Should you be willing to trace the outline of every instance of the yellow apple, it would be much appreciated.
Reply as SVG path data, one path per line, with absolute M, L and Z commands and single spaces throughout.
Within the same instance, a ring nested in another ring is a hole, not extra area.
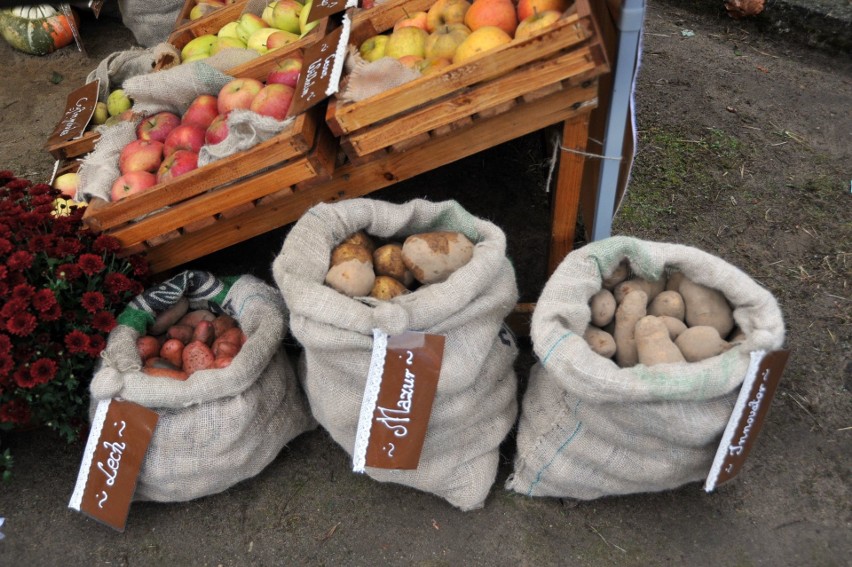
M 422 75 L 428 75 L 440 72 L 448 66 L 452 65 L 452 59 L 443 58 L 429 59 L 428 58 L 421 61 L 418 65 L 418 69 Z
M 268 51 L 267 40 L 273 34 L 281 31 L 271 27 L 265 27 L 257 30 L 250 35 L 246 44 L 246 48 L 253 50 L 262 55 Z
M 109 114 L 107 104 L 101 101 L 96 103 L 95 109 L 92 118 L 92 123 L 96 125 L 104 124 L 109 117 Z
M 391 57 L 398 59 L 405 56 L 414 55 L 423 58 L 425 55 L 425 44 L 429 34 L 423 29 L 418 27 L 409 26 L 398 29 L 392 32 L 385 48 L 385 55 Z
M 236 29 L 238 25 L 238 21 L 233 21 L 226 24 L 220 28 L 216 35 L 220 38 L 226 37 L 230 37 L 234 38 L 239 39 Z
M 425 46 L 425 59 L 431 59 L 445 58 L 452 60 L 457 48 L 470 34 L 471 30 L 461 23 L 445 25 L 440 26 L 431 33 L 427 39 Z
M 375 61 L 385 56 L 386 47 L 390 36 L 381 34 L 373 36 L 364 41 L 359 48 L 359 52 L 362 58 L 369 62 Z
M 427 12 L 427 31 L 432 32 L 441 26 L 456 23 L 463 23 L 465 15 L 471 4 L 466 0 L 437 0 Z
M 267 4 L 264 8 L 262 12 L 261 17 L 270 27 L 274 27 L 272 22 L 273 18 L 273 13 L 275 6 L 278 2 L 273 0 Z
M 217 40 L 217 36 L 212 34 L 204 34 L 189 41 L 181 50 L 181 60 L 184 61 L 202 54 L 209 55 L 210 51 Z
M 214 55 L 227 48 L 235 48 L 246 49 L 248 46 L 236 37 L 219 37 L 217 41 L 212 48 L 209 55 Z
M 252 13 L 244 13 L 238 18 L 236 30 L 239 39 L 248 44 L 248 38 L 259 29 L 270 27 L 260 17 Z
M 299 16 L 300 28 L 300 35 L 304 36 L 314 29 L 319 24 L 319 20 L 315 20 L 310 22 L 308 20 L 312 5 L 312 0 L 308 0 L 303 6 Z
M 464 62 L 482 53 L 496 48 L 512 41 L 512 37 L 503 30 L 495 26 L 485 26 L 473 31 L 458 47 L 453 58 L 453 64 Z
M 559 12 L 560 14 L 566 10 L 569 4 L 568 0 L 519 0 L 517 4 L 517 11 L 518 19 L 522 21 L 537 12 L 541 13 L 552 10 Z
M 70 172 L 58 176 L 54 181 L 53 186 L 56 189 L 60 190 L 65 196 L 73 199 L 76 195 L 79 185 L 79 174 L 75 172 Z
M 515 39 L 519 40 L 528 38 L 541 32 L 559 20 L 561 16 L 561 12 L 553 10 L 547 10 L 543 12 L 535 12 L 530 16 L 523 20 L 519 23 L 515 33 Z

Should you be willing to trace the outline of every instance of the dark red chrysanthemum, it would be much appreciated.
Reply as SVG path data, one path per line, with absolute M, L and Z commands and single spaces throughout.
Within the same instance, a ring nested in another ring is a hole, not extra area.
M 58 303 L 54 303 L 50 308 L 44 311 L 39 313 L 39 317 L 42 321 L 49 322 L 55 321 L 59 319 L 62 314 L 61 308 Z
M 5 280 L 8 274 L 8 269 L 4 264 L 0 264 L 0 281 Z
M 12 270 L 18 271 L 28 269 L 32 264 L 33 256 L 30 252 L 23 250 L 18 250 L 10 255 L 7 261 L 7 266 Z
M 104 284 L 108 292 L 112 294 L 119 294 L 123 292 L 131 290 L 131 280 L 121 273 L 114 272 L 106 275 L 104 280 Z
M 14 367 L 14 361 L 12 357 L 8 354 L 0 354 L 0 376 L 7 377 L 10 373 Z
M 53 245 L 54 238 L 50 235 L 36 235 L 29 241 L 28 246 L 29 251 L 35 254 L 49 251 Z
M 27 301 L 16 298 L 6 302 L 0 310 L 0 317 L 6 318 L 10 318 L 21 312 L 25 311 L 27 308 Z
M 70 282 L 79 279 L 82 275 L 82 271 L 77 264 L 65 263 L 67 264 L 60 264 L 57 268 L 57 275 L 59 278 Z
M 0 354 L 9 354 L 11 351 L 12 344 L 11 340 L 8 335 L 0 333 Z
M 97 334 L 89 335 L 89 345 L 88 354 L 93 358 L 97 358 L 106 346 L 106 341 L 102 335 Z
M 23 425 L 29 422 L 31 415 L 29 407 L 23 400 L 18 399 L 14 399 L 0 406 L 0 422 L 13 423 Z
M 102 293 L 95 291 L 83 293 L 81 300 L 82 307 L 87 311 L 91 313 L 95 313 L 103 309 L 105 305 L 105 299 Z
M 93 252 L 98 253 L 113 253 L 117 252 L 121 249 L 121 245 L 118 239 L 109 235 L 100 235 L 93 241 L 92 248 Z
M 55 254 L 59 257 L 74 256 L 82 250 L 82 245 L 77 239 L 71 238 L 61 238 L 56 243 Z
M 13 246 L 11 242 L 6 238 L 0 238 L 0 254 L 9 254 L 13 250 Z
M 64 343 L 70 353 L 74 354 L 85 353 L 89 347 L 89 337 L 83 332 L 79 330 L 73 330 L 65 336 Z
M 33 363 L 30 367 L 30 375 L 35 384 L 44 384 L 52 380 L 56 374 L 58 367 L 57 363 L 53 360 L 46 358 L 40 358 Z
M 110 332 L 115 327 L 116 323 L 115 317 L 109 311 L 100 311 L 93 316 L 91 326 L 95 329 L 105 333 Z
M 43 313 L 53 307 L 57 302 L 56 297 L 53 291 L 49 289 L 41 289 L 34 294 L 32 298 L 32 305 L 38 312 Z
M 150 274 L 150 267 L 147 261 L 143 257 L 138 255 L 134 255 L 127 258 L 133 270 L 133 274 L 140 277 L 144 277 Z
M 90 276 L 99 273 L 105 269 L 105 265 L 102 258 L 98 255 L 89 253 L 80 254 L 77 264 L 80 268 L 82 272 Z
M 15 369 L 12 375 L 13 382 L 19 387 L 28 389 L 38 385 L 33 380 L 30 374 L 28 366 L 20 366 L 16 369 Z
M 35 330 L 37 324 L 37 320 L 35 316 L 27 312 L 22 312 L 15 315 L 7 321 L 6 328 L 9 333 L 20 336 L 27 336 Z
M 12 298 L 17 299 L 23 301 L 25 305 L 29 305 L 30 300 L 34 295 L 36 290 L 32 285 L 28 284 L 17 284 L 12 290 Z
M 39 195 L 33 197 L 32 201 L 32 205 L 35 207 L 35 211 L 41 214 L 45 214 L 50 215 L 53 209 L 53 205 L 54 197 L 50 195 Z
M 45 183 L 38 183 L 29 188 L 29 192 L 32 196 L 51 194 L 52 190 L 51 186 Z
M 24 189 L 30 186 L 31 182 L 25 179 L 16 178 L 10 181 L 6 184 L 6 188 L 13 190 L 17 190 Z

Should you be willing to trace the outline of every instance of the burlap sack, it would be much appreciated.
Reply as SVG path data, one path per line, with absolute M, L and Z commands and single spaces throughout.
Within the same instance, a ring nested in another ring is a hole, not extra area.
M 549 496 L 594 499 L 602 496 L 666 490 L 707 477 L 722 433 L 729 418 L 750 360 L 750 351 L 780 349 L 785 338 L 781 313 L 773 295 L 736 267 L 715 256 L 689 246 L 643 241 L 627 237 L 615 237 L 589 244 L 569 254 L 552 275 L 542 293 L 532 318 L 531 337 L 539 362 L 533 367 L 522 407 L 517 436 L 517 453 L 513 475 L 507 480 L 507 488 L 529 496 Z M 633 274 L 656 281 L 669 270 L 677 270 L 696 282 L 722 291 L 734 309 L 735 322 L 747 335 L 745 342 L 721 355 L 700 362 L 619 368 L 613 361 L 594 354 L 582 336 L 592 317 L 588 302 L 623 258 L 628 258 Z
M 516 379 L 513 367 L 518 348 L 502 322 L 518 300 L 514 271 L 505 253 L 505 234 L 492 223 L 473 217 L 453 201 L 432 203 L 419 199 L 399 206 L 367 198 L 314 206 L 294 225 L 273 265 L 273 274 L 291 313 L 291 332 L 304 348 L 300 374 L 314 417 L 326 428 L 336 442 L 352 455 L 373 343 L 373 328 L 392 335 L 411 330 L 445 335 L 446 341 L 442 368 L 418 468 L 409 472 L 366 467 L 366 473 L 375 480 L 402 484 L 435 494 L 464 510 L 481 507 L 495 479 L 498 463 L 498 448 L 512 426 L 516 415 Z M 410 234 L 439 230 L 462 231 L 476 244 L 473 259 L 442 283 L 425 286 L 390 301 L 347 297 L 323 284 L 332 248 L 358 229 L 381 239 L 401 240 Z
M 122 18 L 122 22 L 133 34 L 137 42 L 144 47 L 150 47 L 167 40 L 176 23 L 177 17 L 184 4 L 184 0 L 119 0 L 118 4 Z
M 119 317 L 119 325 L 110 333 L 102 362 L 91 383 L 92 414 L 97 401 L 118 397 L 156 410 L 160 417 L 140 473 L 134 498 L 138 500 L 183 501 L 217 493 L 258 474 L 272 461 L 287 442 L 315 426 L 291 364 L 282 348 L 282 340 L 286 330 L 286 309 L 277 291 L 251 275 L 222 281 L 207 272 L 187 271 L 138 296 Z M 143 334 L 156 313 L 177 302 L 182 296 L 190 299 L 190 309 L 206 309 L 227 313 L 236 319 L 248 339 L 229 367 L 194 372 L 185 382 L 147 375 L 140 371 L 140 358 L 136 348 L 136 339 Z
M 357 49 L 350 47 L 345 60 L 345 70 L 346 74 L 342 82 L 338 98 L 342 101 L 347 103 L 365 100 L 385 91 L 395 88 L 420 77 L 421 73 L 400 63 L 397 59 L 390 57 L 383 57 L 377 60 L 370 62 L 361 57 Z

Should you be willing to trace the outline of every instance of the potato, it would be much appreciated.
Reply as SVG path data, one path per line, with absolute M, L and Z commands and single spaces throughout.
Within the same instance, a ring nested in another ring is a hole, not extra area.
M 621 368 L 634 366 L 638 361 L 638 357 L 634 333 L 636 323 L 646 315 L 647 295 L 643 290 L 634 290 L 626 294 L 616 311 L 614 337 L 616 344 L 616 361 Z
M 198 340 L 210 346 L 215 338 L 215 329 L 212 321 L 203 320 L 198 323 L 193 332 L 192 339 L 193 341 Z
M 685 277 L 683 273 L 679 271 L 674 271 L 669 274 L 666 284 L 666 291 L 679 291 L 680 285 L 684 277 Z
M 612 358 L 616 352 L 616 346 L 614 338 L 607 332 L 597 327 L 589 325 L 583 334 L 584 338 L 591 348 L 593 352 L 606 358 Z
M 166 335 L 168 339 L 177 339 L 186 344 L 190 342 L 195 329 L 188 325 L 177 324 L 172 326 L 167 330 Z
M 200 341 L 193 341 L 186 345 L 183 350 L 182 357 L 182 366 L 185 372 L 190 375 L 195 372 L 212 368 L 215 357 L 211 349 L 204 343 Z
M 685 321 L 688 327 L 699 326 L 711 326 L 715 328 L 721 337 L 726 337 L 733 328 L 734 324 L 732 310 L 725 297 L 720 291 L 694 282 L 687 278 L 683 278 L 679 289 L 684 301 L 685 309 Z
M 163 358 L 159 357 L 153 357 L 148 360 L 144 366 L 145 367 L 164 369 L 181 370 L 180 365 L 176 365 Z
M 182 355 L 184 348 L 184 343 L 177 339 L 172 338 L 166 341 L 160 350 L 159 356 L 173 365 L 177 368 L 181 368 L 182 364 Z
M 679 292 L 670 290 L 666 290 L 659 293 L 651 302 L 648 308 L 648 314 L 656 316 L 668 316 L 683 321 L 685 312 L 683 299 Z
M 635 326 L 634 335 L 639 363 L 648 366 L 666 363 L 686 362 L 684 356 L 669 336 L 669 331 L 663 322 L 656 316 L 649 315 L 639 319 Z
M 193 329 L 202 321 L 214 321 L 217 316 L 208 310 L 200 309 L 189 312 L 178 321 L 178 325 L 184 325 L 192 327 Z
M 603 288 L 611 291 L 620 283 L 629 277 L 630 270 L 627 259 L 623 259 L 610 275 L 603 278 L 602 283 Z
M 230 342 L 237 345 L 242 346 L 246 342 L 247 338 L 240 328 L 235 327 L 226 331 L 220 336 L 215 340 Z
M 212 321 L 215 337 L 219 337 L 226 331 L 237 326 L 237 323 L 235 319 L 229 315 L 225 314 L 221 314 Z
M 380 300 L 386 301 L 403 294 L 408 293 L 408 289 L 400 282 L 394 278 L 389 276 L 380 275 L 375 278 L 373 287 L 370 293 L 370 296 Z
M 597 327 L 602 328 L 610 323 L 615 315 L 616 303 L 614 296 L 608 289 L 602 289 L 591 297 L 590 301 L 591 315 L 591 324 Z
M 665 278 L 655 281 L 647 280 L 640 278 L 631 278 L 620 283 L 616 286 L 613 292 L 617 303 L 621 303 L 625 295 L 631 291 L 636 289 L 640 289 L 646 293 L 649 302 L 653 300 L 657 295 L 665 289 L 666 282 Z
M 665 315 L 657 316 L 666 326 L 669 332 L 669 336 L 673 341 L 687 328 L 685 323 L 680 319 Z
M 467 237 L 458 232 L 437 231 L 437 232 L 416 234 L 408 237 L 404 242 L 402 254 L 405 265 L 412 273 L 417 281 L 424 284 L 443 282 L 454 272 L 471 260 L 473 255 L 474 245 Z
M 372 253 L 366 248 L 362 246 L 350 243 L 342 243 L 333 249 L 331 253 L 330 264 L 330 268 L 350 259 L 356 259 L 364 263 L 368 263 L 372 266 L 373 258 Z
M 187 312 L 189 308 L 189 300 L 185 297 L 181 297 L 175 304 L 157 315 L 154 322 L 148 329 L 148 334 L 154 336 L 164 334 L 168 328 L 177 323 Z
M 377 276 L 388 276 L 394 278 L 405 286 L 409 286 L 413 283 L 414 277 L 412 273 L 406 268 L 402 258 L 402 245 L 398 243 L 392 243 L 377 248 L 373 253 L 373 263 L 375 272 Z
M 354 244 L 365 248 L 372 254 L 375 249 L 375 245 L 371 237 L 362 231 L 358 231 L 346 238 L 342 243 Z
M 138 338 L 136 342 L 138 352 L 143 363 L 147 360 L 158 355 L 160 348 L 160 343 L 157 338 L 149 335 L 145 335 Z
M 232 363 L 233 359 L 232 357 L 219 357 L 214 360 L 213 368 L 219 369 L 226 368 Z
M 175 369 L 151 367 L 146 367 L 142 369 L 143 373 L 151 376 L 164 377 L 182 381 L 188 380 L 189 375 L 186 371 Z
M 682 353 L 685 359 L 689 362 L 695 362 L 716 356 L 728 350 L 732 346 L 721 338 L 715 328 L 708 326 L 694 326 L 687 329 L 676 338 L 675 343 Z
M 364 262 L 356 258 L 351 258 L 331 267 L 326 275 L 325 283 L 337 291 L 351 297 L 360 297 L 370 295 L 376 277 L 371 262 Z
M 218 339 L 213 344 L 211 350 L 216 358 L 226 357 L 233 358 L 241 351 L 241 345 L 231 342 Z

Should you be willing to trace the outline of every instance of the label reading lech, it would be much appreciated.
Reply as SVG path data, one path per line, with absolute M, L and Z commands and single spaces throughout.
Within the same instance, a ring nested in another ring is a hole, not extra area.
M 67 98 L 65 111 L 62 118 L 58 123 L 48 140 L 47 145 L 52 145 L 78 138 L 84 133 L 93 115 L 98 99 L 99 80 L 96 79 L 70 93 Z

